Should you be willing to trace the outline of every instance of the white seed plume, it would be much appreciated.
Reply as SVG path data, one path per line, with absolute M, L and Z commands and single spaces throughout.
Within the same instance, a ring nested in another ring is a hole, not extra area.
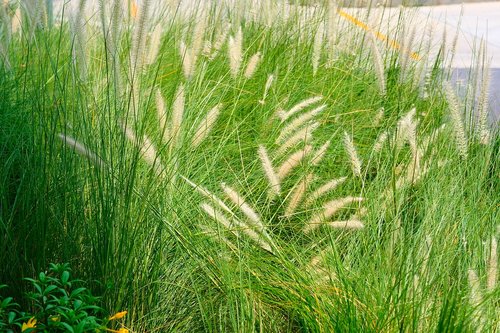
M 313 71 L 313 75 L 316 75 L 321 57 L 322 50 L 323 46 L 324 26 L 322 23 L 318 28 L 315 35 L 313 47 L 312 62 Z
M 285 111 L 282 113 L 278 113 L 278 115 L 281 119 L 282 122 L 286 121 L 288 118 L 307 107 L 319 101 L 324 97 L 321 96 L 316 96 L 309 98 L 302 101 L 298 103 L 294 106 L 287 112 Z
M 169 130 L 167 122 L 167 110 L 164 99 L 159 89 L 157 89 L 156 92 L 156 97 L 155 95 L 157 114 L 160 126 L 160 130 L 162 134 L 163 142 L 165 144 L 169 143 L 170 138 L 169 134 Z
M 364 228 L 364 224 L 358 219 L 348 219 L 350 220 L 339 221 L 335 221 L 327 223 L 327 225 L 333 228 L 340 229 L 360 229 Z
M 479 278 L 477 274 L 473 269 L 469 269 L 468 272 L 468 278 L 469 284 L 471 291 L 470 297 L 471 303 L 474 307 L 478 305 L 482 302 L 481 289 L 480 282 Z
M 263 97 L 262 98 L 259 102 L 260 104 L 264 104 L 269 90 L 274 80 L 274 77 L 276 77 L 272 74 L 270 74 L 267 79 L 266 82 L 264 89 Z
M 336 56 L 336 49 L 338 29 L 337 5 L 334 0 L 330 0 L 328 3 L 327 21 L 328 25 L 327 32 L 329 52 L 328 51 L 329 59 L 330 66 Z
M 316 152 L 312 158 L 311 160 L 311 164 L 314 166 L 318 165 L 321 162 L 325 155 L 327 150 L 329 147 L 331 143 L 330 140 L 327 140 Z
M 199 56 L 202 50 L 204 42 L 204 36 L 206 28 L 208 21 L 206 10 L 202 9 L 201 12 L 196 19 L 196 23 L 194 27 L 192 40 L 191 47 L 192 67 L 193 65 L 192 72 L 194 73 L 198 56 Z
M 218 118 L 222 105 L 218 104 L 211 109 L 203 120 L 202 120 L 195 133 L 192 140 L 192 147 L 196 148 L 205 140 L 213 127 Z
M 360 158 L 359 158 L 353 142 L 351 136 L 346 132 L 344 132 L 344 139 L 343 141 L 346 152 L 349 157 L 352 170 L 354 175 L 358 177 L 361 177 L 361 166 L 362 164 Z
M 183 176 L 180 177 L 185 181 L 191 186 L 199 193 L 211 201 L 215 203 L 221 208 L 232 216 L 234 216 L 234 214 L 230 208 L 219 198 L 212 193 L 207 189 L 199 185 L 198 185 L 191 181 L 187 178 Z
M 210 57 L 210 56 L 212 52 L 212 42 L 209 40 L 205 40 L 203 45 L 202 54 L 202 55 L 206 57 Z
M 487 289 L 491 291 L 495 289 L 497 277 L 498 264 L 497 247 L 497 241 L 495 237 L 492 237 L 491 242 L 490 253 L 487 270 Z
M 337 213 L 341 209 L 348 204 L 355 202 L 361 202 L 363 199 L 360 197 L 353 197 L 349 196 L 342 198 L 333 200 L 328 202 L 323 205 L 321 212 L 314 215 L 304 228 L 304 232 L 307 233 L 315 229 L 325 222 L 325 220 L 331 217 Z
M 479 98 L 478 109 L 478 119 L 479 139 L 482 144 L 488 144 L 490 140 L 490 133 L 488 127 L 488 116 L 489 104 L 488 102 L 489 98 L 489 94 L 491 75 L 491 71 L 488 64 L 487 64 L 483 71 L 486 71 L 482 79 L 481 90 Z
M 262 222 L 259 216 L 244 199 L 238 192 L 224 183 L 222 183 L 221 186 L 226 195 L 241 211 L 249 220 L 254 226 L 258 228 L 259 231 L 264 231 L 264 227 Z
M 414 119 L 416 112 L 416 108 L 412 108 L 409 112 L 398 121 L 396 132 L 396 146 L 398 150 L 402 147 L 405 141 L 407 141 L 411 148 L 413 155 L 415 156 L 417 150 L 416 133 L 417 127 L 417 123 Z
M 248 79 L 252 77 L 255 72 L 258 65 L 261 60 L 261 54 L 262 53 L 258 52 L 251 57 L 248 63 L 244 73 L 245 78 L 247 78 Z
M 149 52 L 147 60 L 147 65 L 151 65 L 156 61 L 160 48 L 161 44 L 162 30 L 162 26 L 159 22 L 155 27 L 151 35 L 150 39 Z
M 130 58 L 131 60 L 131 73 L 132 81 L 135 81 L 136 76 L 141 72 L 145 61 L 146 29 L 148 23 L 149 17 L 149 10 L 151 6 L 151 0 L 143 0 L 138 8 L 138 11 L 136 24 L 134 27 L 132 43 L 131 54 Z
M 295 213 L 297 208 L 301 202 L 307 190 L 308 186 L 314 179 L 314 175 L 311 173 L 306 176 L 292 189 L 288 205 L 285 209 L 284 216 L 289 217 Z
M 283 180 L 295 167 L 299 165 L 312 150 L 312 146 L 308 145 L 307 144 L 304 148 L 297 151 L 289 156 L 278 169 L 277 174 L 278 179 L 279 179 Z
M 319 123 L 316 122 L 309 125 L 307 125 L 300 130 L 296 132 L 296 134 L 292 136 L 279 147 L 277 151 L 276 150 L 277 155 L 281 155 L 300 142 L 305 141 L 303 142 L 308 143 L 310 141 L 312 137 L 312 133 L 315 129 L 319 127 Z
M 374 63 L 374 67 L 377 78 L 378 87 L 381 95 L 384 96 L 386 95 L 386 85 L 385 68 L 382 56 L 376 44 L 376 41 L 373 33 L 370 33 L 370 44 L 372 52 Z
M 173 112 L 172 111 L 171 135 L 172 143 L 175 144 L 179 138 L 180 130 L 183 118 L 185 101 L 184 92 L 184 86 L 181 84 L 176 92 L 172 108 Z
M 181 41 L 180 48 L 180 55 L 182 59 L 182 63 L 184 75 L 187 79 L 191 78 L 193 74 L 193 61 L 192 52 L 183 41 Z
M 382 131 L 384 132 L 380 133 L 375 142 L 373 147 L 373 151 L 378 153 L 379 152 L 382 150 L 383 146 L 386 141 L 388 137 L 388 132 L 386 131 Z
M 22 15 L 20 6 L 18 6 L 12 18 L 11 27 L 12 34 L 14 34 L 21 30 L 20 29 L 22 25 Z
M 213 60 L 217 55 L 220 50 L 224 44 L 226 40 L 230 30 L 231 26 L 231 24 L 227 23 L 222 29 L 217 36 L 217 37 L 214 42 L 212 48 L 212 53 L 208 59 Z
M 143 158 L 149 165 L 153 167 L 156 174 L 158 175 L 162 174 L 163 169 L 161 160 L 153 144 L 149 138 L 145 135 L 143 137 L 142 144 L 140 147 L 141 154 Z
M 104 164 L 102 160 L 94 153 L 83 144 L 79 142 L 70 136 L 60 133 L 59 132 L 58 136 L 63 142 L 66 145 L 72 149 L 77 153 L 82 156 L 85 157 L 98 166 L 103 166 Z
M 305 203 L 306 206 L 310 206 L 313 202 L 325 194 L 333 190 L 343 183 L 347 180 L 347 177 L 342 177 L 340 178 L 331 180 L 320 187 L 310 194 L 306 200 Z
M 238 31 L 234 37 L 230 36 L 229 39 L 229 45 L 228 49 L 229 55 L 229 59 L 231 75 L 235 78 L 238 74 L 241 66 L 242 58 L 242 47 L 243 39 L 241 26 Z
M 78 13 L 76 11 L 70 19 L 70 23 L 72 35 L 73 42 L 72 49 L 72 53 L 73 61 L 77 66 L 79 72 L 80 78 L 84 80 L 87 76 L 88 64 L 88 50 L 86 46 L 87 42 L 87 27 L 85 17 L 85 12 L 86 0 L 80 0 L 78 7 Z
M 381 107 L 377 112 L 377 113 L 374 118 L 373 123 L 374 126 L 379 126 L 384 117 L 385 111 L 384 107 Z
M 411 58 L 413 45 L 416 33 L 416 27 L 412 27 L 408 35 L 404 33 L 403 34 L 404 41 L 403 41 L 401 49 L 399 53 L 400 59 L 400 79 L 402 83 L 406 80 L 409 67 L 410 59 Z M 404 28 L 403 33 L 405 29 Z
M 282 144 L 293 132 L 304 124 L 311 120 L 322 112 L 326 107 L 326 105 L 321 105 L 308 112 L 303 114 L 295 119 L 289 123 L 281 130 L 280 134 L 276 140 L 276 144 Z
M 280 195 L 281 190 L 280 179 L 274 170 L 273 166 L 266 149 L 263 145 L 259 145 L 258 154 L 262 164 L 265 173 L 270 185 L 270 196 L 271 198 L 277 195 Z
M 446 96 L 449 106 L 450 116 L 453 128 L 456 143 L 458 152 L 461 157 L 466 158 L 468 154 L 468 144 L 463 122 L 460 108 L 458 98 L 455 93 L 450 83 L 448 81 L 445 85 L 445 90 Z
M 239 236 L 239 231 L 240 231 L 247 235 L 250 239 L 254 241 L 260 246 L 264 249 L 272 253 L 272 250 L 269 244 L 265 241 L 254 231 L 246 226 L 242 223 L 237 220 L 233 219 L 231 221 L 225 217 L 222 213 L 212 206 L 206 203 L 202 203 L 201 207 L 211 218 L 220 223 L 225 227 L 232 232 L 237 236 Z M 233 225 L 237 227 L 236 231 Z

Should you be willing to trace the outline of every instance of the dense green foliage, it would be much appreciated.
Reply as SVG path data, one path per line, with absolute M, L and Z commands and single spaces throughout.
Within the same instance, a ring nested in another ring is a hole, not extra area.
M 355 25 L 337 25 L 339 33 L 328 32 L 328 8 L 320 8 L 305 19 L 299 11 L 267 18 L 265 13 L 213 4 L 204 14 L 183 17 L 181 9 L 169 8 L 160 20 L 140 8 L 137 18 L 115 15 L 113 3 L 87 21 L 71 18 L 53 26 L 34 20 L 32 11 L 24 10 L 21 31 L 7 33 L 7 25 L 3 25 L 0 84 L 0 283 L 6 283 L 17 301 L 29 287 L 20 278 L 41 272 L 50 262 L 69 262 L 75 274 L 90 283 L 96 294 L 104 294 L 98 306 L 114 311 L 128 310 L 127 325 L 132 331 L 183 332 L 342 332 L 449 331 L 498 330 L 498 298 L 496 242 L 500 215 L 500 138 L 492 131 L 485 143 L 474 119 L 458 119 L 440 84 L 447 80 L 442 51 L 437 58 L 414 60 L 381 42 L 385 91 L 381 89 L 369 36 Z M 317 126 L 311 137 L 284 148 L 280 136 L 295 119 L 323 104 L 325 108 L 295 130 Z M 280 192 L 272 183 L 272 176 L 292 153 L 306 149 L 310 152 L 279 180 Z M 192 143 L 210 110 L 221 106 L 213 127 L 198 144 Z M 331 179 L 340 180 L 338 186 L 308 204 L 315 190 Z M 349 197 L 326 221 L 321 215 L 323 204 Z M 322 97 L 286 119 L 282 116 L 298 103 L 316 96 Z M 243 47 L 239 69 L 232 69 L 240 57 L 230 55 L 241 29 Z M 158 56 L 149 64 L 146 58 L 154 53 L 154 27 L 162 27 Z M 253 75 L 243 75 L 255 52 L 261 52 L 262 58 Z M 476 108 L 471 101 L 461 106 L 458 115 Z M 315 43 L 323 30 L 325 37 L 318 54 Z M 316 153 L 329 140 L 324 156 L 315 161 Z M 466 136 L 465 153 L 460 141 L 460 123 Z M 274 170 L 266 171 L 264 158 L 267 153 Z M 215 44 L 225 32 L 223 42 L 217 51 Z M 225 216 L 232 225 L 225 225 L 219 216 Z M 186 71 L 189 56 L 193 72 Z M 270 74 L 275 79 L 265 90 Z M 319 59 L 317 70 L 313 69 L 316 55 Z M 318 224 L 308 224 L 318 215 Z M 258 216 L 253 219 L 246 206 Z M 236 200 L 230 189 L 241 195 Z

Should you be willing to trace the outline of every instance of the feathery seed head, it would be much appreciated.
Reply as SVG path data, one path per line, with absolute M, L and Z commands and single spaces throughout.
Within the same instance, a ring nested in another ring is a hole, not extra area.
M 244 73 L 245 78 L 249 79 L 250 78 L 252 77 L 255 72 L 258 65 L 261 59 L 261 54 L 262 53 L 258 52 L 251 57 L 247 65 L 246 69 Z

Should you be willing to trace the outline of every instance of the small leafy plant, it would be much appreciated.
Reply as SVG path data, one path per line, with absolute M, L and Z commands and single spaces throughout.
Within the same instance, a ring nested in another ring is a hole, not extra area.
M 113 320 L 123 318 L 127 312 L 123 311 L 108 318 L 104 314 L 104 309 L 97 305 L 100 297 L 93 296 L 90 290 L 84 287 L 82 280 L 72 278 L 71 269 L 68 264 L 50 264 L 48 271 L 39 273 L 37 279 L 25 278 L 33 287 L 33 291 L 26 294 L 30 307 L 28 311 L 21 311 L 19 304 L 15 303 L 12 297 L 0 298 L 0 331 L 5 332 L 57 332 L 70 332 L 75 333 L 107 331 L 125 333 L 129 331 L 124 328 L 117 330 L 107 328 L 107 324 Z

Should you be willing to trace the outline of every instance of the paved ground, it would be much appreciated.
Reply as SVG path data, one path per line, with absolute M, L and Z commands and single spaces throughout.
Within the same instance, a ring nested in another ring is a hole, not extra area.
M 469 71 L 469 68 L 474 65 L 474 45 L 478 44 L 482 37 L 487 41 L 487 52 L 491 67 L 490 100 L 490 122 L 497 124 L 500 120 L 500 2 L 486 2 L 484 3 L 470 3 L 462 5 L 451 5 L 419 8 L 419 14 L 422 18 L 428 17 L 439 26 L 445 28 L 451 41 L 458 27 L 459 37 L 457 41 L 456 55 L 451 65 L 454 69 L 453 77 L 460 82 L 461 79 L 466 79 Z

